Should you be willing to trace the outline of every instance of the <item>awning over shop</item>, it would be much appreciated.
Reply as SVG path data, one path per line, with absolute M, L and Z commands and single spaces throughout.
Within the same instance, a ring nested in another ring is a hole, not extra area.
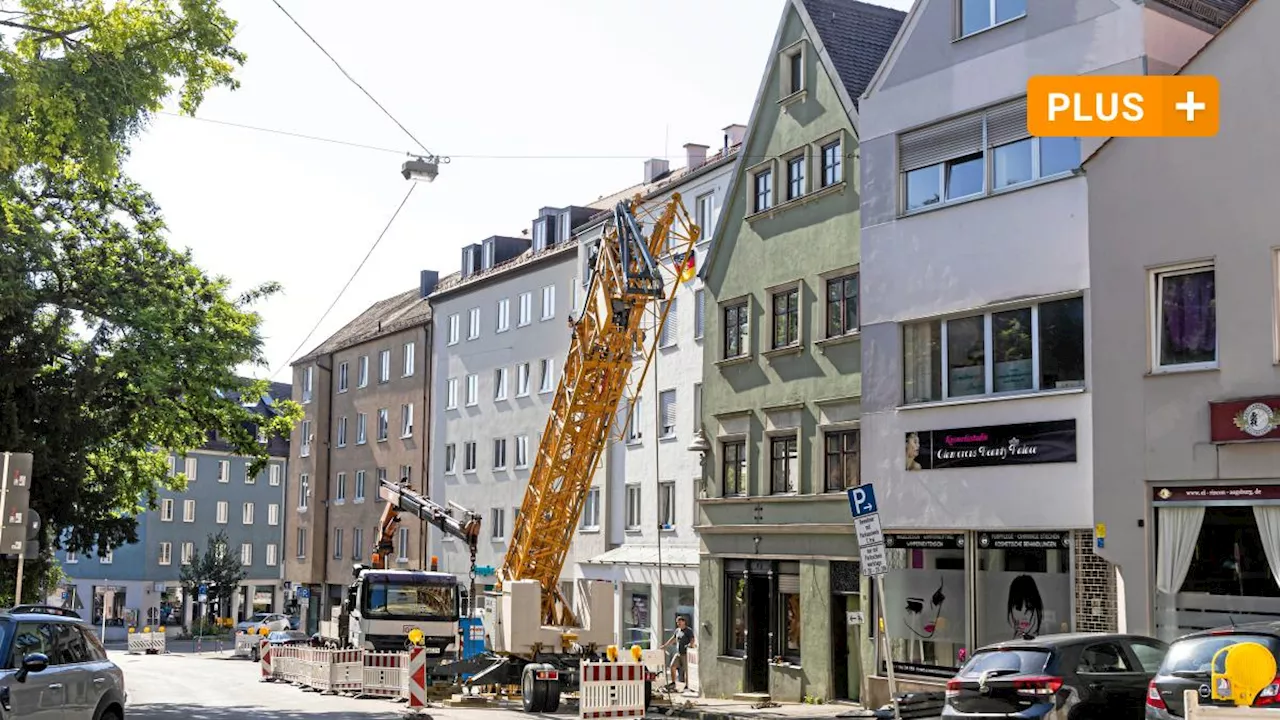
M 662 566 L 698 568 L 699 560 L 698 549 L 689 547 L 663 547 L 660 554 L 657 546 L 624 545 L 596 556 L 588 560 L 588 564 L 608 565 L 659 566 L 659 553 Z

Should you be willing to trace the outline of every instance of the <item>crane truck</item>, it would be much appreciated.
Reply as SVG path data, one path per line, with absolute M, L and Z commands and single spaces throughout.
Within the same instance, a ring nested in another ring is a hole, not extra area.
M 611 581 L 581 581 L 578 607 L 571 608 L 559 588 L 559 580 L 601 455 L 613 430 L 624 398 L 636 396 L 653 356 L 654 345 L 646 342 L 645 317 L 652 314 L 651 338 L 659 338 L 676 284 L 664 282 L 664 275 L 674 279 L 684 273 L 700 234 L 677 192 L 661 205 L 646 213 L 639 196 L 618 203 L 599 245 L 590 249 L 592 259 L 583 311 L 578 319 L 571 319 L 572 339 L 508 549 L 493 592 L 487 595 L 481 617 L 492 646 L 483 658 L 457 665 L 457 675 L 470 674 L 469 685 L 519 685 L 525 712 L 555 712 L 563 690 L 574 690 L 578 684 L 579 660 L 602 660 L 614 638 L 614 591 Z M 476 545 L 479 535 L 479 517 L 451 502 L 448 509 L 405 488 L 394 488 L 383 482 L 382 493 L 388 500 L 379 553 L 389 553 L 398 512 L 405 511 L 468 543 L 471 554 L 471 580 L 474 589 Z M 631 378 L 636 348 L 644 348 L 645 365 L 636 382 Z M 670 249 L 670 268 L 657 260 Z M 641 229 L 645 220 L 652 224 L 647 237 Z M 626 403 L 628 421 L 634 403 Z

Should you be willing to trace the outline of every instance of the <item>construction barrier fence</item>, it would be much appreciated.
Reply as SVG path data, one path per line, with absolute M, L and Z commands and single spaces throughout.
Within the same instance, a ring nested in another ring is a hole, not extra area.
M 583 660 L 580 664 L 579 687 L 579 717 L 583 719 L 606 718 L 643 718 L 646 710 L 645 695 L 646 667 L 644 663 L 626 662 L 591 662 Z
M 135 631 L 131 628 L 128 636 L 127 653 L 132 654 L 143 654 L 147 653 L 162 654 L 167 652 L 166 638 L 163 629 L 154 632 L 147 628 L 143 632 Z
M 1247 718 L 1262 718 L 1273 717 L 1277 714 L 1272 710 L 1261 708 L 1211 706 L 1201 705 L 1197 690 L 1184 690 L 1184 720 L 1243 720 Z

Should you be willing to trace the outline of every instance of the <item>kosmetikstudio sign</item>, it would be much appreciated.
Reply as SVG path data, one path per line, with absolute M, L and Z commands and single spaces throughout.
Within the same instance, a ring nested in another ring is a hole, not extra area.
M 1068 420 L 958 429 L 908 432 L 905 439 L 905 464 L 908 471 L 921 470 L 1076 462 L 1076 420 Z

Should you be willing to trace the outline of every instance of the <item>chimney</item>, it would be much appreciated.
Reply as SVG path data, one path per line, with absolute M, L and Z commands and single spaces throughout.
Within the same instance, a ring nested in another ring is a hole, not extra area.
M 729 150 L 730 148 L 743 142 L 747 130 L 746 126 L 738 124 L 733 124 L 724 128 L 725 139 L 724 150 Z
M 438 284 L 439 278 L 439 272 L 431 270 L 422 270 L 420 273 L 420 298 L 426 298 L 434 291 Z
M 644 170 L 645 170 L 644 183 L 653 183 L 655 179 L 669 171 L 669 163 L 667 160 L 654 158 L 645 161 Z
M 686 151 L 687 157 L 687 169 L 692 170 L 700 166 L 706 162 L 709 146 L 692 143 L 688 143 L 683 146 Z

